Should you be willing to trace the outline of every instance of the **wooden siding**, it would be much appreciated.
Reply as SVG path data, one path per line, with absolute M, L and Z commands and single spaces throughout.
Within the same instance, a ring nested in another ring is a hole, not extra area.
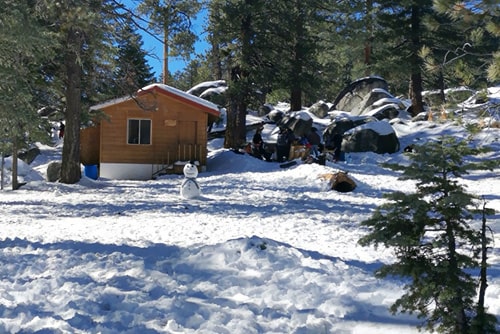
M 146 163 L 166 165 L 179 161 L 199 160 L 200 165 L 206 165 L 207 147 L 207 129 L 208 115 L 204 112 L 186 104 L 166 96 L 148 94 L 140 98 L 139 104 L 132 100 L 107 107 L 104 111 L 109 116 L 109 120 L 103 120 L 101 124 L 100 158 L 100 162 L 107 163 Z M 151 119 L 151 145 L 135 145 L 127 143 L 127 127 L 129 119 Z M 142 109 L 139 105 L 145 106 L 146 110 Z
M 100 136 L 99 138 L 100 130 L 99 125 L 94 127 L 87 128 L 80 130 L 80 160 L 82 164 L 87 165 L 97 165 L 99 162 Z

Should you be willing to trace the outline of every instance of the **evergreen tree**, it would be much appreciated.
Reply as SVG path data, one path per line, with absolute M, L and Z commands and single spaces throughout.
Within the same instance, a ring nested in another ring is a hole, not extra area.
M 183 71 L 177 71 L 173 76 L 172 81 L 174 82 L 174 86 L 182 90 L 186 91 L 201 82 L 214 80 L 213 73 L 211 69 L 210 63 L 208 62 L 200 56 L 199 56 L 189 62 L 186 67 Z
M 143 0 L 138 8 L 141 13 L 148 16 L 149 20 L 148 28 L 151 29 L 154 35 L 163 36 L 163 71 L 162 75 L 163 79 L 163 83 L 167 83 L 169 76 L 168 62 L 170 57 L 180 57 L 184 59 L 189 59 L 194 50 L 194 42 L 198 39 L 192 28 L 191 19 L 196 16 L 201 8 L 201 3 L 197 0 Z
M 58 103 L 65 120 L 65 134 L 62 154 L 61 183 L 74 183 L 79 181 L 81 176 L 80 159 L 80 129 L 86 107 L 90 104 L 110 97 L 108 87 L 113 78 L 111 68 L 113 64 L 114 48 L 114 34 L 117 22 L 127 17 L 127 13 L 123 13 L 123 5 L 112 0 L 108 1 L 96 1 L 92 0 L 56 2 L 45 0 L 39 0 L 41 4 L 37 7 L 43 18 L 42 23 L 46 28 L 51 30 L 53 37 L 51 44 L 56 50 L 56 57 L 43 68 L 47 87 L 47 95 L 53 96 L 50 100 Z
M 398 71 L 400 74 L 396 80 L 402 82 L 409 80 L 409 87 L 408 94 L 412 102 L 411 109 L 413 116 L 423 112 L 423 102 L 422 98 L 423 84 L 422 69 L 423 63 L 419 53 L 421 49 L 426 43 L 427 32 L 423 23 L 426 17 L 432 13 L 432 0 L 410 0 L 404 1 L 382 0 L 378 1 L 377 18 L 378 27 L 376 37 L 380 41 L 388 41 L 380 51 L 375 53 L 377 61 L 378 68 L 384 71 L 381 76 L 391 79 Z M 384 75 L 389 71 L 393 76 Z
M 209 38 L 212 48 L 208 58 L 215 74 L 215 79 L 225 78 L 228 82 L 228 119 L 225 142 L 225 147 L 236 148 L 246 142 L 245 120 L 248 107 L 256 108 L 264 102 L 269 91 L 288 90 L 292 110 L 301 110 L 304 95 L 315 96 L 319 82 L 314 75 L 320 72 L 317 60 L 317 50 L 319 46 L 317 39 L 318 24 L 324 16 L 319 1 L 300 2 L 278 1 L 268 2 L 260 0 L 233 0 L 231 1 L 211 1 L 209 15 Z
M 115 60 L 115 69 L 113 74 L 112 87 L 114 97 L 134 94 L 139 89 L 154 82 L 154 75 L 151 73 L 152 67 L 148 65 L 146 58 L 146 52 L 142 49 L 143 45 L 142 37 L 134 30 L 131 22 L 127 22 L 124 26 L 119 27 L 116 38 L 118 51 Z
M 374 22 L 374 6 L 373 1 L 362 1 L 329 1 L 324 4 L 323 12 L 324 20 L 320 21 L 316 27 L 319 45 L 316 57 L 321 67 L 315 78 L 319 82 L 318 97 L 327 100 L 334 101 L 339 92 L 354 80 L 364 76 L 382 74 L 381 72 L 377 72 L 373 65 L 373 53 L 379 50 L 377 46 L 384 43 L 374 39 L 376 26 Z
M 376 209 L 371 218 L 364 221 L 361 225 L 369 228 L 369 233 L 358 242 L 363 245 L 381 245 L 394 249 L 396 259 L 394 263 L 385 265 L 376 271 L 377 277 L 398 276 L 411 280 L 404 288 L 405 292 L 391 307 L 392 312 L 403 312 L 416 313 L 420 318 L 424 318 L 428 329 L 437 328 L 439 332 L 461 334 L 470 333 L 471 317 L 476 310 L 473 300 L 476 293 L 476 281 L 472 275 L 472 269 L 477 269 L 479 252 L 476 246 L 481 244 L 480 230 L 470 226 L 474 216 L 475 196 L 466 192 L 464 187 L 460 182 L 460 177 L 474 169 L 489 169 L 498 165 L 498 161 L 474 162 L 473 157 L 487 151 L 487 148 L 472 148 L 465 141 L 450 137 L 444 137 L 437 141 L 429 142 L 416 148 L 407 166 L 386 164 L 390 169 L 403 171 L 401 180 L 415 180 L 416 192 L 412 193 L 397 192 L 386 195 L 387 202 Z
M 460 49 L 461 60 L 456 67 L 455 73 L 459 76 L 469 76 L 470 85 L 484 85 L 486 76 L 492 82 L 500 78 L 500 23 L 498 19 L 500 16 L 500 7 L 497 1 L 466 1 L 444 0 L 433 0 L 436 11 L 447 16 L 452 19 L 455 24 L 455 28 L 461 32 L 465 40 L 454 47 Z
M 39 79 L 37 69 L 40 64 L 49 58 L 53 53 L 47 42 L 48 38 L 48 32 L 37 25 L 35 7 L 30 1 L 5 1 L 0 10 L 0 74 L 0 150 L 3 155 L 12 151 L 12 189 L 17 189 L 20 185 L 17 179 L 17 154 L 19 149 L 26 146 L 35 141 L 47 142 L 49 138 L 50 128 L 46 122 L 38 116 L 34 99 Z
M 481 236 L 481 248 L 480 255 L 481 259 L 480 266 L 480 281 L 478 297 L 477 309 L 475 317 L 472 320 L 470 333 L 475 334 L 490 334 L 499 333 L 496 329 L 497 320 L 495 315 L 489 314 L 485 306 L 485 299 L 486 289 L 488 285 L 487 280 L 487 274 L 488 262 L 487 264 L 489 246 L 493 240 L 488 236 L 487 232 L 491 232 L 491 230 L 487 224 L 486 215 L 494 215 L 495 211 L 486 207 L 486 203 L 483 199 L 483 206 L 481 210 L 482 217 Z
M 276 54 L 268 59 L 275 69 L 276 83 L 273 87 L 284 88 L 290 90 L 290 109 L 294 111 L 301 110 L 303 105 L 303 96 L 307 93 L 312 94 L 321 85 L 317 75 L 320 71 L 320 66 L 317 60 L 319 45 L 317 35 L 319 23 L 325 20 L 325 12 L 322 8 L 326 1 L 306 1 L 295 0 L 293 1 L 276 1 L 274 5 L 276 14 L 273 21 L 270 36 L 266 39 Z
M 465 86 L 469 86 L 471 83 L 466 74 L 459 75 L 455 70 L 459 65 L 462 60 L 464 53 L 462 49 L 463 45 L 467 45 L 463 34 L 453 23 L 447 15 L 442 15 L 434 11 L 425 17 L 424 24 L 428 33 L 425 45 L 420 49 L 419 54 L 423 61 L 423 77 L 427 87 L 436 88 L 440 90 L 440 96 L 442 104 L 446 103 L 444 90 L 450 87 Z
M 238 148 L 246 142 L 246 121 L 247 107 L 256 97 L 269 73 L 262 70 L 267 62 L 267 55 L 262 47 L 265 42 L 267 28 L 269 28 L 269 17 L 266 10 L 269 3 L 262 0 L 242 0 L 220 1 L 210 2 L 210 11 L 209 15 L 212 43 L 216 43 L 219 54 L 224 56 L 220 61 L 224 63 L 228 74 L 227 109 L 227 124 L 224 144 L 225 148 Z

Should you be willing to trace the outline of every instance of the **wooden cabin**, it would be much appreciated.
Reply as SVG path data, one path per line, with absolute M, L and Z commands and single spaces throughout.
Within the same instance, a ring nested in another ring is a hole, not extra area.
M 153 84 L 140 89 L 135 96 L 124 97 L 93 106 L 91 110 L 104 112 L 104 117 L 95 126 L 81 130 L 81 163 L 85 165 L 98 165 L 99 177 L 114 179 L 149 180 L 162 173 L 182 173 L 183 164 L 194 160 L 201 172 L 206 170 L 207 156 L 207 134 L 208 126 L 218 119 L 220 114 L 218 106 L 208 101 L 163 84 Z

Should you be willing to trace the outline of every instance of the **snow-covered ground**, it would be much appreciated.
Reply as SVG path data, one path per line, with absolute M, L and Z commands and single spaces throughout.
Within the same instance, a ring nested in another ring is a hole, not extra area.
M 380 162 L 398 162 L 406 159 L 404 154 L 379 155 L 371 153 L 350 154 L 350 163 L 302 164 L 282 170 L 277 163 L 263 161 L 222 149 L 221 139 L 211 141 L 207 172 L 199 174 L 197 179 L 203 195 L 195 200 L 182 199 L 178 191 L 184 176 L 168 175 L 152 181 L 119 181 L 83 178 L 77 185 L 44 182 L 47 163 L 60 159 L 61 143 L 51 146 L 40 146 L 42 153 L 30 166 L 21 166 L 21 173 L 26 185 L 16 192 L 5 188 L 0 194 L 0 333 L 226 333 L 237 334 L 260 333 L 381 333 L 386 334 L 417 333 L 418 318 L 407 315 L 392 315 L 387 309 L 402 292 L 402 281 L 374 278 L 373 272 L 379 265 L 394 260 L 390 250 L 361 247 L 356 243 L 367 232 L 359 225 L 382 201 L 382 194 L 403 189 L 412 191 L 412 182 L 398 180 L 398 173 L 379 167 Z M 488 219 L 496 240 L 489 257 L 491 266 L 486 301 L 490 312 L 500 317 L 500 167 L 492 172 L 474 172 L 463 179 L 469 192 L 484 196 L 489 207 L 498 211 Z M 401 141 L 401 147 L 447 134 L 463 137 L 468 134 L 453 122 L 405 121 L 393 124 Z M 319 175 L 340 170 L 347 171 L 358 185 L 352 193 L 331 191 Z M 495 151 L 484 158 L 500 158 L 500 128 L 484 129 L 476 138 L 476 143 L 490 145 Z M 264 135 L 270 136 L 273 128 L 266 126 Z

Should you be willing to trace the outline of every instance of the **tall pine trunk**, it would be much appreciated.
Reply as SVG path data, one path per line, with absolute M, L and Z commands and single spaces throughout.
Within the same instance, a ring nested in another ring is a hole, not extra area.
M 223 78 L 223 69 L 219 45 L 216 43 L 212 43 L 212 62 L 214 70 L 215 79 L 218 80 L 222 80 Z
M 293 87 L 291 91 L 290 107 L 291 111 L 297 111 L 301 110 L 302 106 L 302 91 L 300 87 Z
M 415 4 L 412 6 L 411 21 L 411 61 L 410 95 L 412 103 L 412 115 L 415 116 L 424 111 L 423 104 L 422 93 L 423 89 L 422 85 L 421 64 L 421 60 L 418 54 L 421 47 L 421 41 L 420 37 L 421 31 L 420 27 L 421 23 L 421 15 L 419 5 Z
M 168 63 L 169 59 L 169 40 L 168 36 L 169 36 L 168 24 L 166 21 L 164 24 L 164 28 L 163 59 L 162 80 L 163 85 L 168 83 L 169 69 Z
M 230 148 L 237 149 L 246 143 L 246 124 L 247 102 L 245 101 L 247 88 L 245 85 L 246 80 L 241 76 L 245 75 L 241 71 L 239 67 L 232 68 L 231 78 L 232 86 L 229 92 L 229 106 L 227 110 L 227 122 L 224 145 L 225 148 Z
M 302 95 L 303 91 L 302 86 L 302 80 L 304 68 L 304 46 L 300 44 L 302 44 L 302 39 L 305 33 L 305 19 L 303 13 L 299 14 L 294 23 L 295 32 L 294 33 L 295 43 L 292 50 L 293 54 L 293 62 L 291 68 L 292 72 L 290 77 L 292 81 L 291 84 L 290 107 L 291 111 L 297 111 L 301 110 L 302 106 Z M 298 6 L 300 11 L 302 10 L 300 1 L 295 4 Z
M 17 190 L 20 186 L 18 180 L 18 134 L 16 133 L 13 138 L 12 157 L 12 190 Z
M 248 98 L 250 94 L 252 82 L 249 78 L 250 72 L 247 70 L 251 65 L 253 49 L 252 42 L 252 13 L 248 12 L 241 21 L 240 29 L 239 33 L 241 41 L 241 57 L 238 64 L 232 67 L 231 72 L 231 82 L 229 94 L 229 106 L 227 114 L 227 124 L 225 136 L 224 147 L 229 148 L 237 149 L 246 143 L 246 118 L 248 102 Z M 246 3 L 250 5 L 254 0 L 245 0 Z
M 83 32 L 75 28 L 70 28 L 67 37 L 67 49 L 65 57 L 65 64 L 67 79 L 65 95 L 66 99 L 66 106 L 65 119 L 66 123 L 62 156 L 61 177 L 60 182 L 70 184 L 78 182 L 81 178 L 80 157 L 80 133 L 81 111 L 81 91 L 82 69 L 80 62 L 80 57 L 84 39 Z
M 232 100 L 227 111 L 227 126 L 225 136 L 224 147 L 227 148 L 239 149 L 241 147 L 246 143 L 246 128 L 245 124 L 246 114 L 246 105 Z
M 294 47 L 294 58 L 292 66 L 292 74 L 291 72 L 292 83 L 290 99 L 290 107 L 291 111 L 300 111 L 302 108 L 302 95 L 303 91 L 301 85 L 301 79 L 303 68 L 303 52 L 298 40 Z M 297 27 L 297 33 L 301 34 L 303 27 Z
M 461 334 L 466 334 L 468 330 L 468 323 L 467 318 L 463 304 L 463 294 L 458 281 L 460 277 L 461 268 L 459 268 L 457 260 L 457 254 L 455 232 L 456 229 L 453 226 L 454 223 L 450 221 L 446 223 L 446 232 L 448 240 L 448 250 L 449 258 L 448 275 L 454 290 L 452 300 L 453 301 L 451 311 L 452 309 L 454 320 L 454 333 Z
M 373 22 L 372 18 L 373 2 L 372 0 L 366 0 L 366 26 L 367 36 L 365 40 L 364 55 L 364 63 L 366 67 L 365 73 L 367 76 L 372 75 L 370 66 L 371 64 L 372 45 L 373 39 Z

